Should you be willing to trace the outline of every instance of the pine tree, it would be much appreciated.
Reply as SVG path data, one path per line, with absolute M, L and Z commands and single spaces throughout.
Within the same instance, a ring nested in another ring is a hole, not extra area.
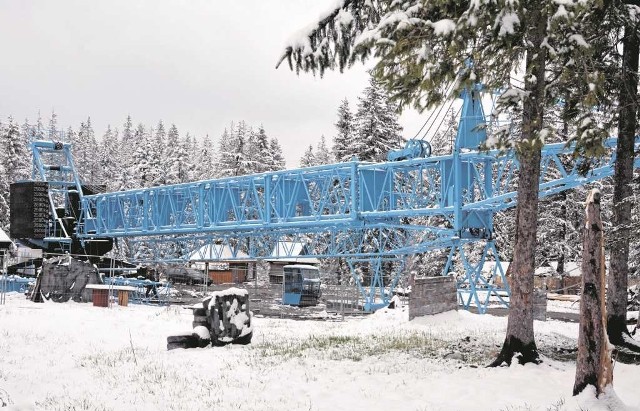
M 403 147 L 403 140 L 400 134 L 401 128 L 398 122 L 396 113 L 386 93 L 379 82 L 372 77 L 369 86 L 363 91 L 363 95 L 359 99 L 358 110 L 355 116 L 356 132 L 356 138 L 352 145 L 352 149 L 361 161 L 367 161 L 380 162 L 385 160 L 389 151 Z
M 166 149 L 164 159 L 164 167 L 165 173 L 164 184 L 175 184 L 179 182 L 180 176 L 180 165 L 176 163 L 181 154 L 182 148 L 180 142 L 180 138 L 178 130 L 174 123 L 172 124 L 167 135 Z
M 57 126 L 57 114 L 52 110 L 51 116 L 49 122 L 49 126 L 47 132 L 47 137 L 49 140 L 56 141 L 60 140 L 61 134 L 58 129 Z
M 99 183 L 106 185 L 106 191 L 111 192 L 116 191 L 120 188 L 118 175 L 124 172 L 118 160 L 119 134 L 117 129 L 113 130 L 109 124 L 100 142 L 98 149 L 98 161 L 100 165 L 100 178 Z
M 24 180 L 30 178 L 31 164 L 31 159 L 24 136 L 20 131 L 18 125 L 14 121 L 12 117 L 8 117 L 8 122 L 2 130 L 0 145 L 2 151 L 0 153 L 0 159 L 4 165 L 6 179 L 9 184 L 20 180 Z
M 226 128 L 221 138 L 219 145 L 217 169 L 217 175 L 221 177 L 246 175 L 251 172 L 252 163 L 247 154 L 248 146 L 248 140 L 251 130 L 249 126 L 244 121 L 240 121 L 237 126 L 232 123 L 229 132 Z
M 217 154 L 216 173 L 216 177 L 227 177 L 236 175 L 237 165 L 237 153 L 238 143 L 236 140 L 237 137 L 234 131 L 235 126 L 232 122 L 230 129 L 232 130 L 231 134 L 226 128 L 224 131 L 219 141 L 219 146 Z
M 275 171 L 284 170 L 286 167 L 286 165 L 282 149 L 276 137 L 274 137 L 269 140 L 269 145 L 271 156 L 270 155 L 271 162 L 269 171 Z
M 181 183 L 193 181 L 195 176 L 195 165 L 192 158 L 193 148 L 193 144 L 194 140 L 187 131 L 184 141 L 182 141 L 182 150 L 179 157 L 178 157 L 182 166 L 181 171 L 179 175 L 179 179 Z
M 413 106 L 419 109 L 430 107 L 478 82 L 491 90 L 509 86 L 512 72 L 524 66 L 525 72 L 524 90 L 505 94 L 504 106 L 521 107 L 521 133 L 515 137 L 505 133 L 496 139 L 500 147 L 514 147 L 520 166 L 520 177 L 518 181 L 514 257 L 511 267 L 513 284 L 506 338 L 498 358 L 492 365 L 510 363 L 515 353 L 520 353 L 518 359 L 522 363 L 539 361 L 533 330 L 533 309 L 532 300 L 539 180 L 544 110 L 557 96 L 547 92 L 551 87 L 547 80 L 559 89 L 567 89 L 563 84 L 572 84 L 577 92 L 571 96 L 577 103 L 574 117 L 580 122 L 575 150 L 580 154 L 595 155 L 603 152 L 601 131 L 592 119 L 592 108 L 601 80 L 592 69 L 594 60 L 585 52 L 582 17 L 602 2 L 560 3 L 549 1 L 459 3 L 452 1 L 425 2 L 418 0 L 383 2 L 364 0 L 344 0 L 323 15 L 322 19 L 306 29 L 306 42 L 297 40 L 286 49 L 280 61 L 287 60 L 292 69 L 323 73 L 327 69 L 343 69 L 356 61 L 376 56 L 378 60 L 373 73 L 393 95 L 393 99 L 402 106 Z M 546 76 L 549 58 L 562 71 L 552 78 Z M 454 85 L 449 92 L 448 84 Z
M 90 116 L 85 123 L 82 121 L 78 132 L 75 136 L 70 136 L 68 138 L 75 137 L 75 141 L 72 141 L 75 162 L 78 173 L 82 182 L 94 184 L 99 178 L 99 164 L 96 156 L 98 146 L 95 138 L 95 134 L 91 124 Z
M 25 122 L 22 124 L 21 129 L 21 134 L 23 139 L 26 143 L 27 145 L 33 141 L 35 140 L 35 131 L 33 127 L 29 124 L 28 119 L 25 119 Z
M 151 182 L 154 178 L 152 171 L 149 165 L 147 153 L 151 150 L 151 139 L 146 137 L 148 136 L 147 131 L 142 123 L 139 123 L 133 135 L 133 140 L 135 143 L 132 147 L 132 154 L 131 163 L 129 167 L 128 174 L 131 175 L 131 180 L 127 188 L 140 188 L 150 186 Z
M 621 76 L 618 93 L 620 104 L 618 122 L 619 135 L 616 150 L 613 201 L 614 240 L 612 242 L 610 272 L 608 279 L 607 302 L 607 333 L 612 343 L 640 354 L 640 343 L 631 339 L 626 323 L 627 319 L 627 295 L 629 264 L 629 248 L 632 219 L 633 196 L 632 185 L 633 177 L 634 145 L 638 129 L 639 100 L 638 89 L 639 80 L 638 76 L 640 45 L 640 37 L 638 33 L 637 8 L 639 3 L 625 0 L 622 4 L 624 20 L 623 53 Z M 632 5 L 636 6 L 635 12 L 626 9 Z
M 194 178 L 197 180 L 207 180 L 213 178 L 215 174 L 214 169 L 214 165 L 213 146 L 208 133 L 200 143 L 200 148 L 197 152 L 197 162 L 195 168 L 195 174 Z
M 41 140 L 45 139 L 46 131 L 43 124 L 41 114 L 39 110 L 38 112 L 38 116 L 35 127 L 34 126 L 34 131 L 31 136 L 34 139 L 29 142 L 35 140 Z
M 310 167 L 316 165 L 316 159 L 313 150 L 313 146 L 309 145 L 307 149 L 303 155 L 300 159 L 300 167 L 304 168 L 306 167 Z
M 236 131 L 237 135 L 236 139 L 237 143 L 236 152 L 236 166 L 235 175 L 246 175 L 252 172 L 252 160 L 249 156 L 250 147 L 249 145 L 250 141 L 251 129 L 244 121 L 239 121 Z
M 337 130 L 337 134 L 334 138 L 333 149 L 333 154 L 337 162 L 349 162 L 354 154 L 353 149 L 353 145 L 355 137 L 355 128 L 353 116 L 350 110 L 348 101 L 345 97 L 338 109 L 338 120 L 335 125 Z
M 247 136 L 245 151 L 246 165 L 246 174 L 250 174 L 259 173 L 262 168 L 261 161 L 263 161 L 260 157 L 260 149 L 258 141 L 258 134 L 250 127 L 248 131 Z
M 330 164 L 334 163 L 334 159 L 326 143 L 326 138 L 322 135 L 320 140 L 317 146 L 316 145 L 316 150 L 314 155 L 315 159 L 315 165 L 323 165 Z
M 10 219 L 9 194 L 9 185 L 8 176 L 5 169 L 4 165 L 0 161 L 0 227 L 3 231 L 7 232 L 9 231 Z
M 256 166 L 254 171 L 257 173 L 261 173 L 271 171 L 271 167 L 270 166 L 273 162 L 272 154 L 270 148 L 269 144 L 269 140 L 263 125 L 260 125 L 256 134 L 256 143 L 257 147 L 256 151 L 258 160 L 260 161 L 256 161 Z

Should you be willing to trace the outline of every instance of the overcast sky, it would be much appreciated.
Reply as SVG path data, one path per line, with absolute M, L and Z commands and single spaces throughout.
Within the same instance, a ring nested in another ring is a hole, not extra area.
M 90 115 L 97 135 L 101 137 L 108 123 L 120 129 L 129 113 L 136 122 L 155 126 L 160 118 L 167 124 L 175 123 L 181 133 L 189 132 L 199 138 L 206 134 L 216 141 L 230 122 L 244 120 L 255 126 L 263 124 L 268 134 L 281 140 L 289 168 L 297 167 L 299 158 L 309 144 L 316 144 L 323 133 L 330 142 L 335 130 L 336 110 L 342 99 L 348 97 L 355 111 L 356 98 L 367 84 L 368 76 L 360 65 L 344 73 L 328 73 L 321 79 L 306 73 L 298 76 L 284 65 L 276 71 L 275 65 L 288 38 L 311 22 L 336 0 L 0 0 L 0 35 L 3 55 L 0 67 L 0 120 L 12 114 L 21 124 L 27 117 L 34 122 L 40 109 L 45 122 L 53 109 L 57 112 L 60 126 L 76 128 Z M 408 112 L 401 117 L 405 138 L 413 137 L 425 120 L 414 112 Z

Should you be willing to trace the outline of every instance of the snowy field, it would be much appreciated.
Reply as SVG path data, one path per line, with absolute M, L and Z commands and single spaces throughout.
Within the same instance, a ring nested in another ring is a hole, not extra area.
M 192 319 L 190 311 L 180 307 L 116 306 L 110 309 L 75 303 L 32 303 L 19 294 L 9 293 L 6 305 L 0 307 L 0 402 L 9 400 L 11 410 L 395 410 L 640 410 L 640 367 L 616 363 L 614 373 L 614 394 L 597 402 L 589 392 L 575 398 L 571 396 L 576 362 L 562 358 L 570 357 L 577 338 L 577 323 L 536 322 L 537 343 L 545 356 L 544 364 L 489 369 L 482 367 L 495 356 L 505 333 L 506 317 L 482 316 L 460 311 L 408 321 L 407 312 L 402 310 L 382 310 L 373 315 L 341 321 L 298 321 L 255 317 L 253 344 L 245 346 L 166 351 L 166 336 L 189 329 Z

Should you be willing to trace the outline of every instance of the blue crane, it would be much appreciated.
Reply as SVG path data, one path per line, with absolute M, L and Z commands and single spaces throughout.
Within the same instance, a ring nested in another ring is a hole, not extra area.
M 408 256 L 439 249 L 449 250 L 442 275 L 453 272 L 453 262 L 459 259 L 465 270 L 457 279 L 459 301 L 467 309 L 473 305 L 483 314 L 493 296 L 507 306 L 509 289 L 495 245 L 493 220 L 496 212 L 516 206 L 516 177 L 519 165 L 513 151 L 479 150 L 487 140 L 487 122 L 478 90 L 464 92 L 458 130 L 452 154 L 431 157 L 431 148 L 422 140 L 409 140 L 405 148 L 389 154 L 389 161 L 381 163 L 354 161 L 335 164 L 108 193 L 87 194 L 74 168 L 69 144 L 40 141 L 33 142 L 34 179 L 48 183 L 52 213 L 41 242 L 70 248 L 74 241 L 95 246 L 119 238 L 127 238 L 135 259 L 142 261 L 182 262 L 199 250 L 206 250 L 197 259 L 205 261 L 219 261 L 223 257 L 215 250 L 232 249 L 232 256 L 225 256 L 225 260 L 292 257 L 286 249 L 279 255 L 271 255 L 279 242 L 299 242 L 305 244 L 308 258 L 345 258 L 350 267 L 353 278 L 364 298 L 366 310 L 373 310 L 386 305 L 403 272 Z M 540 198 L 613 175 L 616 138 L 606 140 L 608 154 L 597 161 L 585 176 L 579 173 L 581 159 L 573 160 L 574 147 L 563 143 L 545 145 L 542 150 Z M 77 196 L 77 212 L 72 230 L 58 217 L 56 199 L 64 202 L 69 193 Z M 483 247 L 480 259 L 472 262 L 465 249 L 471 244 Z M 496 262 L 489 273 L 482 272 L 488 258 Z M 202 247 L 208 244 L 217 244 L 225 247 Z

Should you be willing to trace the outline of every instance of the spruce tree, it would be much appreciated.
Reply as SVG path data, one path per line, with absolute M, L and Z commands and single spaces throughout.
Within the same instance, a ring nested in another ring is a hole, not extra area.
M 216 172 L 216 177 L 227 177 L 236 175 L 237 165 L 237 158 L 238 156 L 237 151 L 238 145 L 236 132 L 234 132 L 235 124 L 231 122 L 231 133 L 226 128 L 220 138 L 217 155 Z
M 299 164 L 301 168 L 310 167 L 316 165 L 316 159 L 313 151 L 313 147 L 314 146 L 310 145 L 308 147 L 301 158 Z
M 9 179 L 5 169 L 4 164 L 0 163 L 0 229 L 8 233 L 9 232 L 10 218 L 9 195 Z
M 100 165 L 100 180 L 95 182 L 106 185 L 106 191 L 109 192 L 117 191 L 119 188 L 119 174 L 123 173 L 124 170 L 119 163 L 118 160 L 119 134 L 117 129 L 113 130 L 109 124 L 99 144 L 98 151 L 98 161 Z
M 33 140 L 28 141 L 30 142 L 34 140 L 42 140 L 46 138 L 46 131 L 44 126 L 43 123 L 40 111 L 38 111 L 38 116 L 35 127 L 34 126 L 34 131 L 31 135 L 31 136 Z
M 0 147 L 2 147 L 2 153 L 0 153 L 0 159 L 4 165 L 6 178 L 9 184 L 20 180 L 29 179 L 31 172 L 31 157 L 24 136 L 20 131 L 18 124 L 14 122 L 13 118 L 9 116 L 7 124 L 3 127 L 1 135 Z
M 261 163 L 262 159 L 258 156 L 260 155 L 258 140 L 258 136 L 256 132 L 250 127 L 248 128 L 245 151 L 246 164 L 245 168 L 246 174 L 251 174 L 258 173 L 261 168 Z
M 92 126 L 90 116 L 86 122 L 81 122 L 79 130 L 75 137 L 75 144 L 73 144 L 73 151 L 78 173 L 82 182 L 93 184 L 98 179 L 99 167 L 96 156 L 98 146 Z
M 274 160 L 271 152 L 269 144 L 269 140 L 263 125 L 260 125 L 256 134 L 257 152 L 258 157 L 259 161 L 256 162 L 255 172 L 260 173 L 264 172 L 271 171 Z
M 317 22 L 306 29 L 284 52 L 281 61 L 286 59 L 292 69 L 323 73 L 327 69 L 343 69 L 357 61 L 362 61 L 375 56 L 378 60 L 373 72 L 400 105 L 426 109 L 478 82 L 490 90 L 507 88 L 501 106 L 521 106 L 521 133 L 515 136 L 504 133 L 496 137 L 497 146 L 514 148 L 520 164 L 520 177 L 518 181 L 514 257 L 511 267 L 513 284 L 506 337 L 501 352 L 492 365 L 510 363 L 516 352 L 520 363 L 539 361 L 533 330 L 533 310 L 532 299 L 536 236 L 541 149 L 543 142 L 543 111 L 557 97 L 547 91 L 551 83 L 561 89 L 560 82 L 581 85 L 573 96 L 578 103 L 575 116 L 580 122 L 576 144 L 576 153 L 591 155 L 602 153 L 603 134 L 591 117 L 591 108 L 601 80 L 591 69 L 593 61 L 581 32 L 584 28 L 580 19 L 584 14 L 601 5 L 597 0 L 574 3 L 551 1 L 497 2 L 487 1 L 463 3 L 452 1 L 424 2 L 419 0 L 391 1 L 346 0 L 339 2 Z M 525 71 L 523 91 L 508 90 L 512 73 L 523 66 Z M 553 59 L 562 71 L 556 76 L 547 78 L 548 59 Z
M 132 152 L 131 163 L 128 170 L 128 174 L 132 177 L 127 188 L 141 188 L 150 186 L 151 181 L 154 179 L 153 172 L 149 164 L 147 154 L 150 150 L 150 139 L 147 138 L 147 132 L 143 124 L 139 123 L 133 135 L 134 145 L 131 146 Z
M 49 126 L 47 132 L 47 137 L 49 140 L 56 141 L 60 138 L 60 133 L 57 128 L 57 114 L 53 110 L 49 121 Z
M 334 158 L 327 145 L 326 140 L 324 135 L 322 135 L 321 138 L 316 147 L 316 150 L 314 155 L 315 159 L 315 165 L 324 165 L 334 163 Z
M 214 178 L 215 173 L 214 170 L 214 150 L 212 142 L 208 134 L 207 133 L 198 146 L 201 146 L 197 152 L 197 162 L 195 168 L 195 174 L 194 178 L 197 180 L 206 180 Z
M 35 140 L 34 135 L 35 135 L 35 131 L 33 127 L 29 124 L 28 119 L 25 119 L 25 122 L 22 124 L 21 129 L 21 134 L 23 139 L 26 143 L 28 145 L 33 141 Z
M 249 148 L 251 129 L 245 121 L 240 121 L 237 126 L 236 131 L 236 138 L 235 140 L 237 144 L 234 151 L 236 152 L 235 169 L 234 175 L 238 176 L 241 175 L 246 175 L 252 172 L 252 160 L 249 156 Z
M 163 159 L 164 173 L 165 177 L 163 183 L 166 184 L 177 184 L 180 180 L 180 165 L 177 164 L 178 158 L 182 153 L 182 148 L 179 133 L 175 124 L 172 124 L 167 135 L 166 148 Z
M 355 139 L 352 143 L 352 149 L 361 161 L 367 161 L 378 162 L 385 161 L 389 151 L 403 147 L 403 140 L 400 134 L 401 128 L 398 122 L 396 111 L 387 94 L 380 84 L 372 77 L 359 100 L 357 112 L 355 116 Z
M 181 169 L 179 175 L 179 181 L 182 183 L 193 181 L 195 177 L 195 165 L 193 157 L 193 144 L 195 139 L 187 132 L 185 136 L 184 140 L 181 141 L 181 151 L 178 157 L 181 165 Z
M 286 165 L 282 149 L 277 138 L 274 137 L 269 140 L 269 144 L 271 156 L 270 155 L 271 160 L 270 169 L 269 171 L 275 171 L 284 170 L 286 167 Z
M 353 149 L 353 145 L 355 137 L 355 128 L 353 116 L 350 109 L 348 100 L 345 98 L 341 103 L 338 109 L 338 120 L 335 125 L 337 130 L 337 134 L 334 138 L 333 149 L 333 154 L 337 162 L 343 162 L 350 161 L 354 154 Z
M 639 80 L 638 76 L 640 45 L 640 36 L 638 32 L 638 1 L 621 1 L 621 14 L 624 29 L 622 43 L 623 54 L 619 90 L 618 142 L 616 149 L 616 160 L 614 173 L 613 212 L 614 233 L 611 250 L 610 274 L 608 278 L 607 303 L 607 332 L 611 342 L 635 353 L 640 353 L 640 343 L 631 339 L 626 325 L 627 315 L 627 295 L 629 264 L 629 249 L 632 220 L 633 194 L 632 190 L 634 154 L 634 145 L 638 130 L 639 97 L 638 92 Z

